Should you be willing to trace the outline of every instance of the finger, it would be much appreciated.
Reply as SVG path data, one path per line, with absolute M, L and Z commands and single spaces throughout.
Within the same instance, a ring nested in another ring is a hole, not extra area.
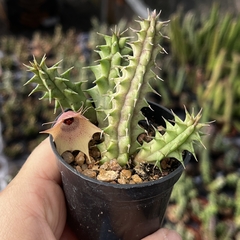
M 19 197 L 23 203 L 23 205 L 28 205 L 28 209 L 32 209 L 30 210 L 41 219 L 45 219 L 51 228 L 54 234 L 58 239 L 62 234 L 63 229 L 66 221 L 66 214 L 65 203 L 63 193 L 61 187 L 61 178 L 59 170 L 57 165 L 57 161 L 55 156 L 51 148 L 49 138 L 47 138 L 36 147 L 30 155 L 18 174 L 11 183 L 11 185 L 20 190 L 21 195 L 23 195 L 22 198 Z
M 57 161 L 55 156 L 50 145 L 50 141 L 49 138 L 47 138 L 39 144 L 34 150 L 28 158 L 24 165 L 23 166 L 19 174 L 23 175 L 28 178 L 32 178 L 36 179 L 36 177 L 38 177 L 47 180 L 53 181 L 59 184 L 60 184 L 61 180 L 60 174 L 57 165 Z
M 150 235 L 143 239 L 141 240 L 182 240 L 181 236 L 176 232 L 172 230 L 164 228 L 162 228 L 160 229 L 154 233 Z

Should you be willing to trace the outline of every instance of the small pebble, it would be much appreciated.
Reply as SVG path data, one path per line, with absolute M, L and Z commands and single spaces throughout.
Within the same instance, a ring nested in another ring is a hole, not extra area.
M 99 171 L 99 165 L 93 165 L 92 170 L 97 171 Z
M 161 163 L 161 169 L 165 170 L 165 169 L 169 168 L 169 158 L 165 158 L 161 161 L 160 165 Z
M 158 180 L 159 179 L 159 175 L 155 175 L 151 178 L 154 180 Z
M 142 183 L 143 181 L 137 174 L 133 174 L 135 175 L 132 175 L 132 180 L 136 183 Z
M 62 158 L 69 164 L 73 162 L 74 161 L 74 157 L 72 153 L 70 151 L 66 151 L 62 153 Z
M 131 179 L 129 182 L 129 184 L 137 184 Z
M 80 152 L 79 152 L 75 158 L 76 163 L 80 166 L 82 166 L 83 165 L 85 161 L 85 157 L 84 153 Z
M 101 169 L 107 170 L 108 168 L 108 164 L 109 163 L 105 162 L 100 166 L 100 170 Z
M 117 179 L 119 175 L 118 172 L 113 171 L 109 170 L 108 171 L 103 169 L 100 169 L 99 173 L 97 177 L 98 180 L 100 181 L 109 182 L 113 181 Z
M 100 159 L 101 158 L 101 154 L 98 148 L 94 146 L 95 147 L 91 147 L 89 152 L 90 156 L 91 156 L 95 159 Z
M 96 172 L 90 169 L 86 169 L 81 173 L 84 174 L 84 175 L 89 177 L 92 178 L 96 178 Z
M 120 171 L 122 168 L 119 164 L 116 159 L 113 159 L 112 161 L 111 159 L 108 165 L 109 165 L 109 170 L 118 171 Z
M 120 172 L 120 178 L 121 178 L 129 180 L 131 178 L 132 174 L 130 170 L 124 169 Z
M 78 165 L 75 167 L 78 172 L 82 173 L 82 168 Z
M 146 173 L 143 168 L 145 166 L 143 165 L 139 165 L 134 168 L 134 169 L 139 176 L 144 177 L 146 176 Z
M 127 184 L 129 182 L 125 180 L 127 179 L 121 178 L 119 180 L 118 178 L 118 183 L 121 184 Z
M 82 170 L 88 169 L 88 165 L 86 164 L 84 164 L 81 166 Z

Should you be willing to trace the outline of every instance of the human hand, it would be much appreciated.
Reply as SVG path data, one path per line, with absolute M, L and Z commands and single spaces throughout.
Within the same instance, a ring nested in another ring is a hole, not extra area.
M 143 240 L 182 240 L 181 236 L 176 232 L 175 231 L 164 228 L 162 228 L 152 234 L 142 239 Z
M 49 139 L 47 138 L 33 151 L 15 178 L 10 183 L 5 190 L 0 193 L 0 224 L 1 228 L 0 235 L 0 240 L 9 240 L 22 239 L 26 240 L 39 239 L 45 240 L 62 239 L 60 240 L 69 239 L 73 240 L 77 239 L 66 225 L 66 210 L 64 196 L 60 185 L 61 179 L 59 171 L 56 163 L 56 159 L 50 146 Z
M 12 240 L 19 239 L 30 240 L 34 239 L 51 240 L 76 240 L 77 238 L 66 224 L 66 211 L 64 195 L 61 188 L 61 177 L 56 163 L 56 159 L 50 145 L 48 137 L 33 151 L 17 175 L 6 188 L 0 194 L 0 224 L 1 228 L 0 235 L 0 240 Z M 161 229 L 156 232 L 143 239 L 146 240 L 180 240 L 181 238 L 178 234 L 171 230 L 165 229 Z

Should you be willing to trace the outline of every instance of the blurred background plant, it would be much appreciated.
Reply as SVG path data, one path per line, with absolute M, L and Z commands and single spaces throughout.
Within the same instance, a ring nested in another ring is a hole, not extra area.
M 209 14 L 192 12 L 184 13 L 179 11 L 171 15 L 171 22 L 166 32 L 170 40 L 163 43 L 169 54 L 159 61 L 162 69 L 161 76 L 165 81 L 155 83 L 155 87 L 162 95 L 158 101 L 165 106 L 179 109 L 180 114 L 183 105 L 197 110 L 203 107 L 203 121 L 216 120 L 204 141 L 207 151 L 198 151 L 199 164 L 191 161 L 180 181 L 176 184 L 172 196 L 172 200 L 167 213 L 168 224 L 177 229 L 182 235 L 184 239 L 240 239 L 239 200 L 240 141 L 239 137 L 240 127 L 240 113 L 239 109 L 240 95 L 240 44 L 239 40 L 240 32 L 240 16 L 227 12 L 221 12 L 218 5 L 213 5 Z
M 232 13 L 221 13 L 218 6 L 214 5 L 210 13 L 194 14 L 192 11 L 185 14 L 180 11 L 171 16 L 171 23 L 167 33 L 171 40 L 165 44 L 169 54 L 164 60 L 161 66 L 167 77 L 167 90 L 163 95 L 161 101 L 165 104 L 170 105 L 170 103 L 177 104 L 171 100 L 174 99 L 182 106 L 183 104 L 190 107 L 196 103 L 205 109 L 205 114 L 204 119 L 211 120 L 215 119 L 224 134 L 235 130 L 239 131 L 240 127 L 238 106 L 232 103 L 239 102 L 240 92 L 240 69 L 238 68 L 240 61 L 240 44 L 239 40 L 240 26 L 240 19 L 239 15 L 234 16 Z M 166 86 L 165 82 L 158 86 L 161 89 Z
M 166 216 L 165 226 L 176 229 L 187 240 L 240 239 L 240 140 L 239 136 L 240 128 L 240 113 L 239 109 L 240 95 L 240 28 L 240 16 L 229 11 L 224 11 L 219 5 L 214 5 L 207 11 L 192 10 L 187 12 L 182 8 L 177 11 L 175 7 L 172 14 L 168 17 L 171 21 L 164 34 L 170 37 L 161 43 L 167 51 L 169 55 L 163 55 L 157 60 L 160 68 L 156 70 L 164 82 L 158 81 L 153 83 L 156 90 L 160 93 L 161 97 L 149 96 L 149 99 L 170 108 L 183 117 L 183 104 L 190 110 L 193 106 L 196 112 L 201 108 L 205 109 L 203 122 L 216 120 L 204 140 L 208 150 L 196 152 L 199 162 L 191 161 L 187 166 L 186 170 L 174 189 Z M 122 21 L 112 19 L 111 7 L 108 7 L 108 12 L 95 18 L 91 17 L 91 28 L 87 31 L 75 28 L 69 28 L 65 25 L 55 25 L 52 31 L 33 31 L 30 35 L 8 34 L 0 34 L 0 114 L 4 147 L 3 151 L 9 161 L 15 168 L 9 175 L 10 180 L 24 161 L 26 157 L 43 138 L 38 132 L 44 129 L 43 123 L 53 121 L 53 105 L 47 101 L 38 103 L 39 94 L 27 96 L 30 91 L 27 86 L 22 86 L 31 76 L 23 65 L 31 60 L 33 54 L 39 61 L 45 53 L 49 66 L 61 60 L 63 71 L 72 66 L 71 77 L 75 82 L 79 79 L 93 79 L 90 71 L 82 68 L 98 59 L 97 54 L 93 51 L 96 45 L 103 44 L 98 36 L 98 32 L 106 34 L 109 28 L 109 23 L 117 22 L 121 30 L 127 29 L 133 13 Z M 122 5 L 124 1 L 117 1 L 118 10 L 127 8 Z M 152 8 L 156 1 L 146 1 Z

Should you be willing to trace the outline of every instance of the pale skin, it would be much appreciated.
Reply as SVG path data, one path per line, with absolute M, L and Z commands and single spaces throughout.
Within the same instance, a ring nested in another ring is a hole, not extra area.
M 75 240 L 77 239 L 66 223 L 66 210 L 64 196 L 61 187 L 61 179 L 56 162 L 56 160 L 50 146 L 49 139 L 45 139 L 31 154 L 17 175 L 6 188 L 6 189 L 0 192 L 0 224 L 1 228 L 0 235 L 0 240 L 19 240 L 17 239 L 32 240 L 38 239 L 47 240 Z M 163 228 L 143 239 L 146 240 L 181 240 L 179 234 L 174 231 Z

